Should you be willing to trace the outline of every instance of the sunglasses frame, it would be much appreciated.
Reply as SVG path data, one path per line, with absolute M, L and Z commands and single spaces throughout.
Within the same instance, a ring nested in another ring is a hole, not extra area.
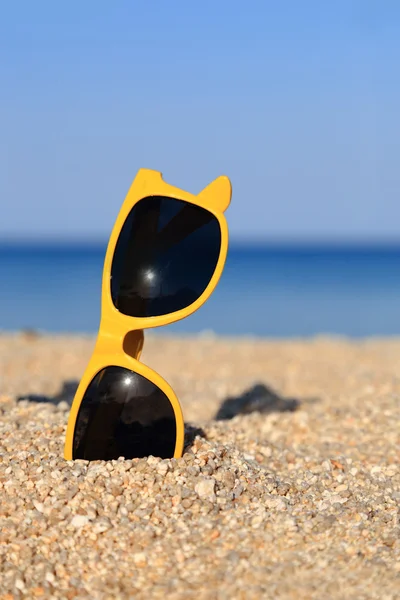
M 222 274 L 226 259 L 228 247 L 228 227 L 223 213 L 230 204 L 231 196 L 231 183 L 226 176 L 219 177 L 210 184 L 197 196 L 170 185 L 164 181 L 161 172 L 140 168 L 125 198 L 110 236 L 104 263 L 102 283 L 101 318 L 95 348 L 76 392 L 71 408 L 67 427 L 64 451 L 64 459 L 73 460 L 73 443 L 75 428 L 80 406 L 86 391 L 95 376 L 104 368 L 115 366 L 129 369 L 147 378 L 162 390 L 170 401 L 174 411 L 176 423 L 176 440 L 174 458 L 182 456 L 184 444 L 184 421 L 181 407 L 177 397 L 169 384 L 157 373 L 139 360 L 144 342 L 144 329 L 152 328 L 170 324 L 191 315 L 206 302 L 214 290 Z M 199 298 L 189 306 L 177 311 L 164 315 L 149 317 L 133 317 L 119 312 L 112 301 L 110 284 L 112 263 L 118 239 L 123 226 L 133 207 L 140 201 L 150 196 L 164 196 L 184 201 L 205 208 L 218 220 L 221 233 L 221 241 L 219 257 L 215 270 L 206 288 Z

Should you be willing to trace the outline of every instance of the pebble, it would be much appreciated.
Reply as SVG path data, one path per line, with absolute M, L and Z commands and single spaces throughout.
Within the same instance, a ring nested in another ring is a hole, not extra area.
M 75 515 L 71 521 L 72 528 L 73 527 L 78 528 L 78 529 L 83 527 L 89 523 L 89 518 L 88 516 L 80 515 Z
M 200 498 L 210 500 L 212 503 L 215 499 L 215 492 L 214 494 L 215 486 L 215 479 L 211 478 L 202 478 L 195 486 L 195 491 Z

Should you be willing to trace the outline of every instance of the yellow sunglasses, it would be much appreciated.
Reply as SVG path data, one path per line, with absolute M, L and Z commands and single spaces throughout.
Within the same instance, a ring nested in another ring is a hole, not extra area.
M 158 171 L 140 169 L 132 184 L 119 213 L 108 243 L 103 270 L 101 320 L 94 351 L 74 397 L 67 427 L 64 455 L 66 459 L 105 460 L 140 457 L 151 455 L 167 458 L 182 456 L 184 444 L 184 422 L 180 404 L 172 389 L 160 375 L 139 361 L 144 341 L 144 329 L 167 325 L 189 316 L 205 303 L 217 285 L 224 267 L 228 246 L 228 229 L 224 213 L 231 200 L 231 185 L 228 177 L 220 176 L 196 196 L 167 184 Z

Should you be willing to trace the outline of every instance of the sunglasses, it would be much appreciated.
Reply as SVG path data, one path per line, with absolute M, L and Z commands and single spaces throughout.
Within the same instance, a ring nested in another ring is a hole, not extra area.
M 78 387 L 69 415 L 64 452 L 65 459 L 106 460 L 141 457 L 152 455 L 167 458 L 182 456 L 184 444 L 184 424 L 181 406 L 171 387 L 161 376 L 139 360 L 144 342 L 144 329 L 167 325 L 189 316 L 204 304 L 215 288 L 223 271 L 228 247 L 228 227 L 223 213 L 229 205 L 231 197 L 231 184 L 226 176 L 219 177 L 195 197 L 166 183 L 159 172 L 141 169 L 130 187 L 111 234 L 106 253 L 103 272 L 101 318 L 95 349 Z

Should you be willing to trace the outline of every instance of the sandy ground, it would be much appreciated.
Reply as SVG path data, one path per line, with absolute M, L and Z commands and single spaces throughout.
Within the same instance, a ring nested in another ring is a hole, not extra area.
M 211 337 L 173 338 L 147 337 L 142 360 L 163 375 L 178 393 L 188 425 L 187 450 L 182 460 L 148 459 L 106 462 L 63 461 L 62 454 L 70 397 L 94 346 L 93 337 L 40 337 L 18 334 L 0 336 L 0 599 L 24 598 L 89 599 L 151 598 L 241 599 L 264 598 L 335 599 L 400 598 L 400 536 L 399 513 L 400 491 L 400 340 L 347 341 L 320 338 L 308 341 L 225 340 Z

